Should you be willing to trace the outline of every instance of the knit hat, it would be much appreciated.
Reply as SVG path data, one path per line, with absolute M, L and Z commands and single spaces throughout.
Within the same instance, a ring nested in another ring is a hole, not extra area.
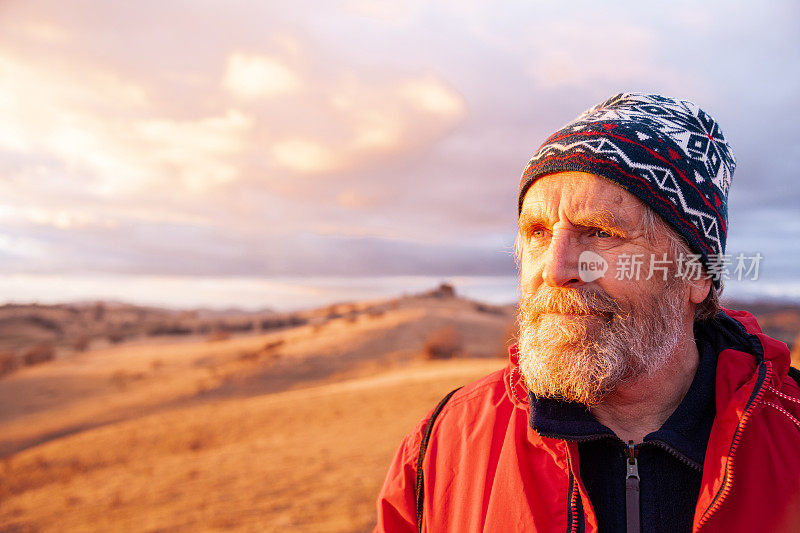
M 734 156 L 717 123 L 694 103 L 653 94 L 621 93 L 589 109 L 547 139 L 529 162 L 521 178 L 518 209 L 520 215 L 525 194 L 532 183 L 544 175 L 565 171 L 581 171 L 601 176 L 611 180 L 643 201 L 682 236 L 708 267 L 721 264 L 727 233 L 727 195 L 735 167 Z

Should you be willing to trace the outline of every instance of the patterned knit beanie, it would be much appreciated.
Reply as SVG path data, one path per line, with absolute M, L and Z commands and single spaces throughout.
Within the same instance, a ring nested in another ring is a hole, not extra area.
M 639 198 L 679 233 L 707 266 L 721 263 L 725 248 L 727 229 L 727 195 L 735 167 L 734 156 L 717 123 L 694 103 L 651 94 L 621 93 L 589 109 L 547 139 L 529 162 L 521 178 L 518 209 L 520 215 L 525 194 L 532 183 L 544 175 L 565 171 L 581 171 L 601 176 L 611 180 Z

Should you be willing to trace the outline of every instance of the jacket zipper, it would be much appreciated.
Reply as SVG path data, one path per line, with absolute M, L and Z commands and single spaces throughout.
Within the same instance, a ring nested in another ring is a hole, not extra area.
M 733 478 L 733 462 L 735 453 L 740 441 L 742 433 L 757 403 L 763 396 L 766 389 L 765 384 L 769 379 L 771 372 L 768 361 L 760 365 L 757 385 L 754 393 L 748 401 L 739 424 L 734 435 L 734 439 L 728 454 L 729 459 L 722 485 L 718 491 L 712 503 L 705 512 L 698 523 L 697 531 L 699 531 L 703 526 L 719 508 L 726 498 L 731 489 Z
M 570 533 L 577 533 L 578 527 L 578 511 L 577 506 L 578 490 L 577 483 L 570 467 L 569 478 L 569 487 L 570 495 L 569 499 L 570 505 L 570 514 L 568 518 L 568 526 L 567 531 Z
M 702 472 L 702 465 L 690 459 L 681 453 L 675 450 L 665 442 L 658 440 L 647 440 L 643 444 L 653 445 L 664 450 L 677 459 L 688 466 L 694 469 Z
M 640 532 L 640 493 L 637 451 L 632 440 L 629 440 L 626 450 L 626 519 L 627 533 L 636 533 Z
M 572 469 L 572 458 L 569 450 L 569 446 L 567 446 L 566 451 L 567 456 L 568 478 L 568 491 L 569 513 L 567 517 L 567 533 L 577 533 L 578 529 L 578 521 L 579 517 L 578 508 L 578 500 L 579 496 L 578 489 L 578 484 Z

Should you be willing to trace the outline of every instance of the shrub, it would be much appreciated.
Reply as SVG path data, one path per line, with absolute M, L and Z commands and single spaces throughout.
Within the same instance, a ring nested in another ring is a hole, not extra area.
M 372 318 L 377 318 L 382 316 L 385 314 L 386 310 L 381 308 L 372 308 L 367 311 L 367 315 Z
M 305 325 L 308 321 L 307 319 L 296 316 L 291 316 L 287 317 L 278 317 L 265 319 L 261 321 L 260 325 L 261 331 L 266 330 L 286 328 Z
M 231 336 L 230 332 L 226 331 L 220 331 L 215 331 L 209 334 L 206 339 L 206 342 L 219 342 L 229 340 Z
M 73 345 L 73 349 L 77 352 L 82 352 L 87 351 L 91 343 L 91 337 L 88 335 L 81 335 L 74 341 Z
M 47 341 L 43 343 L 40 343 L 30 348 L 24 353 L 22 358 L 24 365 L 29 366 L 49 361 L 55 359 L 55 351 L 53 345 Z
M 102 321 L 105 317 L 106 313 L 106 308 L 103 302 L 96 302 L 93 307 L 93 317 L 94 321 L 98 322 Z
M 503 315 L 504 313 L 503 309 L 499 307 L 478 302 L 474 304 L 476 311 L 483 313 L 497 315 Z
M 145 374 L 141 372 L 129 372 L 123 369 L 116 369 L 110 376 L 110 380 L 119 390 L 125 390 L 130 382 L 143 379 L 145 378 Z
M 462 341 L 459 335 L 453 326 L 447 326 L 431 332 L 424 344 L 423 352 L 427 359 L 448 359 L 459 355 L 462 351 Z
M 264 352 L 265 351 L 270 351 L 278 348 L 284 345 L 286 340 L 282 339 L 277 339 L 277 340 L 266 343 L 263 347 Z
M 237 358 L 241 361 L 257 361 L 260 359 L 262 352 L 260 351 L 242 351 Z
M 108 334 L 107 339 L 112 344 L 116 344 L 120 343 L 126 339 L 126 335 L 120 331 L 116 331 Z
M 176 322 L 163 322 L 155 324 L 148 329 L 147 334 L 151 336 L 166 335 L 189 335 L 193 333 L 192 328 Z
M 14 353 L 6 351 L 0 351 L 0 376 L 14 371 L 20 365 Z

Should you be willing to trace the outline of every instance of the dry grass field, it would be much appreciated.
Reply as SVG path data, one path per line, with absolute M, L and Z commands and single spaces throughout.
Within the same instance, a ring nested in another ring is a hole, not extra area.
M 172 410 L 98 427 L 34 447 L 3 460 L 0 523 L 6 531 L 185 531 L 210 530 L 271 531 L 369 531 L 374 524 L 374 501 L 389 462 L 402 435 L 449 390 L 500 367 L 501 361 L 476 359 L 421 363 L 373 377 L 260 396 L 231 399 Z
M 0 531 L 369 531 L 374 523 L 376 495 L 400 438 L 448 391 L 503 366 L 513 309 L 482 305 L 451 296 L 436 294 L 356 307 L 341 316 L 272 333 L 243 335 L 221 340 L 139 341 L 87 351 L 17 370 L 0 381 Z M 450 352 L 431 346 L 445 329 Z

